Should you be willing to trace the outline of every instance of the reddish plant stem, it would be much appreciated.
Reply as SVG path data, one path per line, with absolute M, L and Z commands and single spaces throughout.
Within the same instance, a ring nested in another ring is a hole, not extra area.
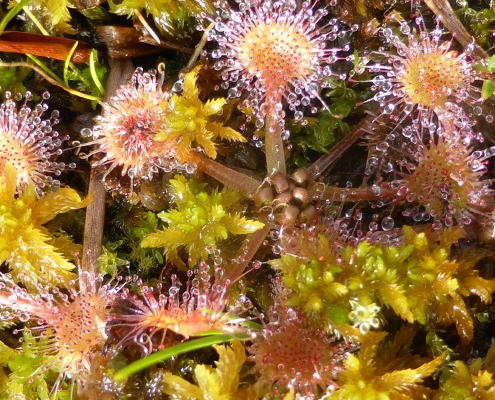
M 221 280 L 225 284 L 228 280 L 230 285 L 234 284 L 244 273 L 247 267 L 264 241 L 271 228 L 266 223 L 265 226 L 252 234 L 247 235 L 239 251 L 238 251 L 236 259 L 241 261 L 236 263 L 232 262 L 226 270 Z
M 214 178 L 229 188 L 240 192 L 242 196 L 252 200 L 256 191 L 262 183 L 262 182 L 229 168 L 198 153 L 192 153 L 192 159 L 197 165 L 199 170 Z
M 314 185 L 310 190 L 313 199 L 322 201 L 329 200 L 336 202 L 346 202 L 369 201 L 378 201 L 376 200 L 386 201 L 393 198 L 400 200 L 397 195 L 397 190 L 389 188 L 380 187 L 380 194 L 376 195 L 372 193 L 370 186 L 362 186 L 355 188 L 345 188 L 329 186 L 325 187 L 321 192 L 322 185 Z
M 265 149 L 267 168 L 267 174 L 270 178 L 275 172 L 280 172 L 286 175 L 286 167 L 284 149 L 281 132 L 281 127 L 280 122 L 275 113 L 275 109 L 274 105 L 271 105 L 269 113 L 266 115 L 265 120 L 266 127 L 265 132 Z
M 327 169 L 331 165 L 339 159 L 340 159 L 345 152 L 347 150 L 358 140 L 359 140 L 366 131 L 365 127 L 371 129 L 372 122 L 376 117 L 372 115 L 369 115 L 361 120 L 359 124 L 355 126 L 353 130 L 332 148 L 329 153 L 322 156 L 317 160 L 308 168 L 308 172 L 313 178 Z

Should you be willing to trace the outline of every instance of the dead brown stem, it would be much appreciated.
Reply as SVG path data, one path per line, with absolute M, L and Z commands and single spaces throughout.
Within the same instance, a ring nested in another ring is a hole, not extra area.
M 355 188 L 346 188 L 331 186 L 325 187 L 321 192 L 321 185 L 315 185 L 311 188 L 310 192 L 314 200 L 329 200 L 339 202 L 375 201 L 380 200 L 385 202 L 393 198 L 397 198 L 397 190 L 389 188 L 381 188 L 379 195 L 373 195 L 370 186 L 362 186 Z
M 84 234 L 82 261 L 82 267 L 83 271 L 89 271 L 93 268 L 97 268 L 94 263 L 101 253 L 103 238 L 103 234 L 105 210 L 106 190 L 96 175 L 95 171 L 92 169 L 90 180 L 88 194 L 95 192 L 95 197 L 86 210 L 86 216 Z M 134 69 L 131 60 L 126 60 L 118 61 L 110 59 L 110 74 L 107 82 L 106 95 L 107 99 L 115 94 L 118 87 L 124 83 L 132 76 Z
M 281 129 L 280 122 L 277 116 L 275 114 L 274 107 L 272 104 L 271 110 L 265 118 L 266 129 L 265 130 L 265 149 L 267 169 L 267 175 L 270 177 L 277 172 L 281 172 L 284 176 L 286 173 L 286 165 L 285 160 L 284 147 L 281 134 L 282 134 Z
M 317 160 L 308 168 L 308 172 L 313 179 L 316 175 L 320 174 L 335 162 L 342 157 L 342 156 L 355 142 L 361 138 L 364 133 L 366 133 L 366 128 L 371 129 L 371 125 L 376 116 L 372 115 L 368 115 L 367 117 L 363 118 L 359 124 L 355 126 L 353 130 L 332 148 L 329 153 L 322 156 Z
M 470 44 L 474 44 L 474 49 L 473 54 L 483 59 L 489 57 L 487 53 L 480 46 L 475 43 L 475 39 L 470 34 L 456 16 L 454 11 L 447 0 L 424 0 L 428 7 L 440 18 L 442 23 L 450 32 L 455 33 L 456 40 L 464 47 L 466 47 Z

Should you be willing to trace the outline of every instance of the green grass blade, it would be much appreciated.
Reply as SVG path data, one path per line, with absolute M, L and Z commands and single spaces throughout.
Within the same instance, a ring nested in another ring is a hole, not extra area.
M 78 45 L 78 41 L 76 41 L 68 54 L 64 64 L 64 78 L 65 86 L 68 87 L 69 87 L 68 78 L 68 70 L 71 58 L 75 51 Z
M 0 23 L 0 34 L 4 31 L 8 23 L 21 11 L 23 7 L 27 6 L 31 1 L 32 0 L 23 0 L 17 4 L 11 9 L 9 11 L 5 16 Z
M 101 95 L 105 95 L 105 90 L 102 85 L 97 75 L 95 67 L 95 63 L 94 56 L 96 52 L 94 49 L 90 52 L 90 58 L 89 62 L 90 72 L 93 80 L 95 84 Z
M 114 376 L 114 381 L 121 381 L 138 372 L 176 355 L 182 354 L 208 347 L 212 345 L 225 343 L 237 339 L 246 339 L 250 337 L 244 334 L 240 335 L 231 335 L 223 334 L 221 335 L 215 335 L 189 341 L 154 353 L 142 359 L 136 361 L 128 365 L 116 373 Z
M 26 56 L 30 59 L 40 68 L 53 79 L 57 82 L 63 87 L 65 87 L 64 83 L 59 77 L 37 58 L 34 56 L 30 54 L 26 54 Z

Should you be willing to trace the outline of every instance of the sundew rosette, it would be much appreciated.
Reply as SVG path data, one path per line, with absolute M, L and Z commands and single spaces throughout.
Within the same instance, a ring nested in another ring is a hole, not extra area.
M 331 19 L 318 28 L 318 24 L 329 13 L 325 8 L 315 9 L 316 3 L 303 2 L 300 6 L 294 1 L 286 0 L 281 2 L 261 1 L 253 1 L 239 2 L 238 11 L 234 10 L 226 2 L 218 4 L 214 29 L 209 32 L 209 39 L 218 42 L 218 48 L 211 53 L 211 57 L 219 60 L 214 62 L 214 69 L 222 70 L 223 88 L 229 88 L 228 98 L 233 99 L 240 96 L 245 91 L 249 92 L 249 99 L 245 103 L 258 119 L 258 129 L 263 125 L 263 119 L 266 115 L 270 106 L 286 100 L 291 110 L 295 112 L 295 119 L 299 120 L 303 118 L 302 108 L 309 105 L 312 98 L 317 97 L 323 103 L 319 95 L 320 88 L 325 85 L 326 77 L 332 76 L 331 65 L 338 60 L 337 54 L 340 49 L 326 47 L 326 42 L 336 40 L 339 32 L 338 19 Z
M 302 398 L 311 400 L 321 398 L 322 394 L 330 395 L 338 386 L 336 382 L 339 374 L 343 369 L 342 365 L 351 347 L 342 340 L 337 340 L 335 336 L 329 336 L 324 332 L 311 326 L 311 324 L 294 309 L 286 307 L 274 306 L 269 313 L 272 320 L 265 324 L 263 328 L 248 349 L 249 356 L 248 360 L 254 363 L 253 370 L 260 374 L 258 385 L 275 393 L 285 393 L 293 390 L 297 398 Z
M 229 292 L 233 282 L 221 283 L 220 279 L 224 274 L 224 269 L 215 266 L 215 278 L 210 278 L 210 266 L 204 262 L 198 264 L 197 272 L 189 271 L 187 281 L 181 282 L 177 275 L 172 274 L 170 285 L 167 290 L 160 282 L 155 287 L 143 284 L 140 279 L 136 282 L 139 290 L 138 296 L 127 290 L 122 291 L 110 314 L 108 328 L 111 343 L 117 347 L 137 346 L 143 354 L 148 354 L 156 350 L 161 350 L 173 344 L 176 339 L 177 335 L 186 339 L 211 331 L 227 333 L 245 332 L 246 330 L 242 325 L 245 319 L 237 316 L 247 311 L 250 306 L 249 300 L 245 296 L 241 296 L 237 299 L 230 299 Z
M 422 205 L 424 209 L 435 221 L 433 227 L 438 229 L 442 226 L 440 222 L 447 226 L 452 226 L 455 221 L 462 226 L 468 225 L 475 219 L 481 220 L 488 219 L 488 214 L 484 215 L 483 209 L 486 208 L 487 203 L 492 203 L 493 190 L 490 189 L 491 180 L 481 180 L 487 169 L 483 162 L 494 152 L 491 148 L 486 151 L 473 151 L 461 145 L 452 146 L 452 143 L 440 136 L 436 143 L 432 143 L 429 147 L 421 146 L 422 152 L 415 152 L 417 165 L 411 171 L 411 175 L 404 175 L 405 185 L 407 189 L 406 197 L 408 201 Z M 413 207 L 408 209 L 404 214 L 411 215 L 416 220 L 418 216 L 418 209 Z
M 247 93 L 247 98 L 240 105 L 241 110 L 249 110 L 248 122 L 254 116 L 257 129 L 265 128 L 265 149 L 267 153 L 267 168 L 269 175 L 277 171 L 286 172 L 281 130 L 284 126 L 286 114 L 284 110 L 286 104 L 294 115 L 294 119 L 304 125 L 304 110 L 307 106 L 314 114 L 319 110 L 311 101 L 317 98 L 319 103 L 325 105 L 319 91 L 328 85 L 333 75 L 332 66 L 338 59 L 337 53 L 342 49 L 327 47 L 328 42 L 334 41 L 346 33 L 340 30 L 337 18 L 327 18 L 327 8 L 317 8 L 317 3 L 304 2 L 300 3 L 290 0 L 276 1 L 255 0 L 253 1 L 240 1 L 235 9 L 224 2 L 217 3 L 217 17 L 214 21 L 214 28 L 208 32 L 208 39 L 216 42 L 219 46 L 211 52 L 214 69 L 220 71 L 223 82 L 220 87 L 227 90 L 227 99 L 236 99 Z M 340 74 L 340 78 L 345 79 L 345 74 Z
M 27 91 L 22 104 L 23 97 L 19 92 L 13 96 L 8 91 L 4 95 L 5 100 L 0 106 L 0 173 L 5 174 L 5 168 L 7 163 L 13 164 L 17 172 L 17 181 L 16 185 L 18 189 L 25 187 L 32 182 L 36 187 L 37 194 L 41 195 L 45 187 L 56 191 L 60 186 L 60 182 L 51 175 L 59 176 L 67 166 L 74 168 L 76 164 L 69 164 L 53 161 L 56 157 L 62 154 L 61 146 L 69 137 L 61 137 L 58 132 L 53 129 L 55 125 L 59 123 L 59 111 L 52 111 L 48 119 L 43 119 L 48 110 L 48 105 L 43 102 L 51 97 L 47 91 L 43 93 L 41 102 L 37 104 L 32 109 L 28 102 L 33 98 L 32 93 Z
M 114 282 L 102 283 L 102 277 L 95 275 L 94 270 L 86 271 L 79 270 L 79 277 L 62 290 L 54 287 L 48 290 L 39 285 L 39 293 L 33 294 L 17 285 L 9 274 L 0 273 L 0 313 L 2 321 L 14 321 L 27 324 L 22 330 L 28 335 L 32 335 L 36 340 L 29 345 L 31 350 L 37 353 L 43 362 L 33 374 L 44 375 L 47 380 L 52 378 L 48 371 L 54 371 L 58 373 L 52 385 L 51 394 L 61 390 L 65 379 L 69 379 L 75 385 L 77 393 L 86 385 L 93 360 L 102 350 L 106 340 L 105 325 L 107 321 L 109 309 L 117 294 L 132 278 L 116 278 Z
M 110 188 L 117 186 L 124 192 L 132 191 L 135 184 L 139 184 L 143 180 L 149 180 L 161 169 L 172 170 L 171 162 L 175 155 L 175 147 L 168 143 L 155 142 L 154 137 L 160 130 L 165 129 L 164 117 L 165 111 L 163 105 L 170 95 L 161 89 L 161 83 L 155 70 L 145 73 L 142 68 L 137 68 L 129 82 L 117 89 L 115 96 L 111 97 L 108 102 L 102 103 L 103 111 L 102 115 L 96 118 L 93 131 L 84 128 L 81 134 L 84 138 L 93 135 L 93 141 L 81 144 L 76 141 L 75 146 L 82 146 L 95 145 L 94 149 L 89 154 L 81 153 L 80 157 L 84 159 L 94 156 L 91 162 L 92 167 L 97 169 L 101 174 L 102 181 Z M 130 178 L 130 185 L 120 185 L 112 181 L 119 180 L 119 176 Z M 117 174 L 110 174 L 115 170 Z
M 481 81 L 480 74 L 474 67 L 475 60 L 472 56 L 473 45 L 469 45 L 461 53 L 453 49 L 453 36 L 445 39 L 445 33 L 438 22 L 433 30 L 427 31 L 422 16 L 416 17 L 417 33 L 405 22 L 400 23 L 401 34 L 397 33 L 390 27 L 384 26 L 381 31 L 387 45 L 372 54 L 370 58 L 382 57 L 381 61 L 368 65 L 369 71 L 376 74 L 372 80 L 372 90 L 377 91 L 372 99 L 380 104 L 381 115 L 394 123 L 400 123 L 410 118 L 427 127 L 431 123 L 436 125 L 452 120 L 467 144 L 474 139 L 481 139 L 481 135 L 474 131 L 475 117 L 483 115 L 481 92 L 474 82 Z M 494 119 L 490 114 L 484 117 L 488 123 Z
M 132 194 L 135 187 L 142 182 L 151 180 L 161 171 L 170 172 L 174 169 L 184 171 L 189 174 L 196 173 L 197 166 L 191 153 L 199 148 L 209 157 L 215 159 L 217 155 L 216 140 L 245 141 L 242 134 L 214 120 L 221 112 L 226 99 L 218 98 L 202 102 L 200 98 L 200 90 L 197 83 L 200 66 L 183 75 L 174 86 L 180 93 L 173 93 L 163 89 L 163 70 L 159 71 L 152 70 L 145 73 L 142 68 L 137 68 L 130 82 L 120 87 L 115 94 L 107 103 L 103 103 L 103 114 L 95 119 L 94 131 L 83 129 L 81 136 L 93 136 L 93 140 L 82 144 L 77 141 L 76 146 L 96 146 L 89 154 L 81 153 L 82 159 L 92 156 L 91 165 L 100 173 L 101 179 L 109 190 L 114 190 L 126 195 Z
M 453 121 L 449 122 L 444 121 L 443 125 L 437 126 L 432 123 L 427 128 L 418 124 L 406 125 L 397 130 L 396 138 L 385 142 L 376 147 L 383 150 L 383 158 L 390 169 L 387 174 L 382 174 L 378 186 L 386 190 L 392 190 L 395 194 L 395 202 L 405 202 L 406 208 L 402 213 L 405 217 L 410 217 L 416 222 L 432 220 L 433 230 L 455 225 L 466 226 L 476 221 L 482 224 L 494 223 L 492 209 L 494 204 L 493 199 L 492 179 L 486 178 L 488 161 L 495 153 L 495 147 L 483 149 L 468 145 L 459 131 L 455 127 Z M 395 147 L 394 159 L 386 155 L 388 147 Z M 391 174 L 397 179 L 389 180 L 384 179 Z

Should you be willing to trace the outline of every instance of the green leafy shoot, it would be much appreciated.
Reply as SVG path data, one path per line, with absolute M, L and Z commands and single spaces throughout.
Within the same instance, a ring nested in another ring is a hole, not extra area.
M 84 92 L 89 92 L 94 98 L 92 102 L 93 109 L 95 109 L 99 100 L 104 96 L 105 92 L 104 85 L 106 81 L 108 69 L 105 65 L 101 63 L 97 56 L 98 53 L 96 49 L 91 49 L 90 58 L 86 64 L 87 66 L 83 69 L 81 71 L 70 62 L 72 70 L 67 72 L 67 78 L 75 83 L 78 90 Z
M 295 126 L 292 130 L 294 134 L 291 137 L 291 143 L 293 147 L 292 162 L 299 167 L 307 167 L 311 162 L 311 151 L 315 151 L 319 153 L 327 153 L 329 149 L 336 139 L 335 134 L 340 130 L 340 135 L 349 133 L 349 125 L 342 120 L 349 116 L 353 109 L 355 108 L 359 98 L 353 90 L 346 87 L 344 82 L 332 79 L 333 89 L 329 92 L 328 97 L 331 97 L 331 102 L 328 106 L 329 112 L 322 112 L 318 118 L 306 118 L 308 124 L 303 134 L 299 134 L 301 128 Z
M 483 3 L 487 5 L 491 4 L 490 8 L 483 8 L 483 5 L 480 4 L 471 9 L 474 3 L 467 2 L 462 2 L 462 6 L 456 12 L 460 17 L 460 18 L 468 27 L 470 32 L 476 40 L 477 44 L 485 48 L 490 48 L 493 44 L 493 29 L 495 22 L 495 10 L 493 7 L 493 2 Z
M 210 253 L 218 248 L 218 244 L 226 239 L 231 235 L 235 235 L 252 233 L 263 227 L 263 223 L 243 217 L 240 212 L 239 205 L 241 198 L 239 193 L 225 188 L 219 192 L 215 189 L 208 194 L 205 184 L 200 184 L 194 180 L 187 180 L 182 176 L 178 176 L 170 181 L 172 197 L 176 207 L 168 212 L 162 212 L 157 215 L 169 226 L 149 235 L 141 243 L 141 247 L 164 247 L 167 258 L 179 266 L 184 266 L 177 253 L 179 248 L 184 246 L 189 254 L 189 267 L 194 266 L 198 261 L 208 259 Z
M 146 218 L 138 222 L 130 234 L 130 238 L 129 243 L 132 250 L 129 259 L 138 263 L 141 269 L 145 269 L 146 270 L 151 268 L 157 264 L 161 265 L 165 262 L 161 250 L 154 248 L 144 248 L 140 245 L 142 240 L 149 235 L 157 231 L 160 222 L 155 213 L 148 211 L 146 214 Z
M 105 65 L 101 64 L 97 56 L 97 49 L 92 49 L 89 59 L 86 64 L 87 66 L 81 71 L 71 63 L 70 63 L 72 71 L 67 71 L 67 78 L 75 82 L 78 90 L 91 92 L 90 93 L 95 96 L 102 97 L 105 93 L 102 83 L 106 81 L 107 69 Z
M 490 97 L 495 93 L 495 85 L 493 81 L 491 80 L 485 80 L 483 83 L 481 92 L 482 98 L 483 100 L 487 100 Z
M 495 92 L 495 85 L 493 81 L 493 80 L 488 79 L 483 82 L 482 90 L 481 91 L 482 99 L 485 100 L 492 96 Z M 489 60 L 488 69 L 490 72 L 494 73 L 495 71 L 495 56 L 491 56 Z
M 488 68 L 490 71 L 491 72 L 495 72 L 495 55 L 493 56 L 491 56 L 489 60 Z
M 471 361 L 468 366 L 465 362 L 458 360 L 450 363 L 449 368 L 444 368 L 440 380 L 440 388 L 433 398 L 435 400 L 450 400 L 493 399 L 495 394 L 495 362 L 495 343 L 492 338 L 492 343 L 484 359 L 480 358 Z
M 0 387 L 5 387 L 7 384 L 9 378 L 6 372 L 6 368 L 9 362 L 15 358 L 17 354 L 17 352 L 5 344 L 0 340 Z M 2 397 L 0 394 L 0 400 Z
M 0 68 L 0 92 L 5 93 L 3 92 L 9 91 L 12 93 L 20 93 L 24 95 L 28 89 L 24 86 L 23 82 L 29 74 L 31 70 L 27 68 L 20 68 L 9 67 L 5 68 Z
M 153 212 L 147 211 L 146 218 L 136 225 L 132 232 L 133 235 L 140 239 L 144 239 L 148 235 L 156 231 L 158 227 L 159 220 Z
M 45 355 L 34 349 L 49 345 L 50 335 L 46 337 L 42 336 L 36 337 L 29 333 L 24 332 L 23 336 L 22 351 L 11 357 L 8 366 L 11 372 L 6 388 L 11 398 L 18 398 L 43 399 L 59 399 L 63 398 L 67 391 L 61 391 L 57 393 L 52 393 L 47 381 L 51 381 L 51 375 L 57 375 L 55 355 Z M 53 368 L 48 367 L 53 365 Z
M 427 331 L 426 338 L 426 343 L 431 350 L 434 357 L 436 357 L 444 353 L 446 361 L 450 361 L 451 356 L 454 352 L 437 333 L 431 325 L 427 324 L 426 327 Z
M 129 261 L 119 257 L 117 250 L 124 242 L 124 240 L 120 240 L 115 242 L 108 242 L 102 249 L 102 253 L 98 259 L 99 270 L 101 274 L 114 276 L 119 268 L 129 265 Z

